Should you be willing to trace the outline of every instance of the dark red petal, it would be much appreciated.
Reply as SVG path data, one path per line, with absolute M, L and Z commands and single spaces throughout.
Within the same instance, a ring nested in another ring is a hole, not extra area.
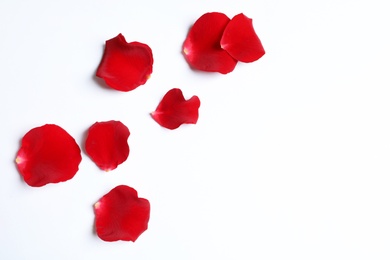
M 50 183 L 56 183 L 66 181 L 74 177 L 78 170 L 78 167 L 81 161 L 81 152 L 79 147 L 73 138 L 65 130 L 58 126 L 53 124 L 48 124 L 32 129 L 26 133 L 21 142 L 21 146 L 17 154 L 16 163 L 19 171 L 28 185 L 35 187 L 40 187 Z
M 223 49 L 227 51 L 230 55 L 239 61 L 244 62 L 252 62 L 257 60 L 262 57 L 266 53 L 259 38 L 254 30 L 252 20 L 241 13 L 232 18 L 226 27 L 221 40 L 221 45 Z
M 211 72 L 218 72 L 224 74 L 231 72 L 235 67 L 237 63 L 237 60 L 231 57 L 226 51 L 221 48 L 220 43 L 221 38 L 226 26 L 230 20 L 224 13 L 211 12 L 213 13 L 207 13 L 201 16 L 194 24 L 190 30 L 183 45 L 183 50 L 184 56 L 192 68 L 199 70 Z
M 155 111 L 151 113 L 152 118 L 159 124 L 164 127 L 172 130 L 178 128 L 182 124 L 196 124 L 198 117 L 198 110 L 200 106 L 200 99 L 196 96 L 192 96 L 189 100 L 185 100 L 182 91 L 179 89 L 175 88 L 168 91 L 163 98 L 157 107 Z
M 89 128 L 85 144 L 86 152 L 101 170 L 109 171 L 115 169 L 120 164 L 124 162 L 128 158 L 129 152 L 129 146 L 127 141 L 130 134 L 129 129 L 124 124 L 119 121 L 109 121 L 105 122 L 97 122 Z
M 148 200 L 143 198 L 138 198 L 137 191 L 130 187 L 124 185 L 120 185 L 111 190 L 111 191 L 102 197 L 98 202 L 94 204 L 96 230 L 97 234 L 102 240 L 110 242 L 119 240 L 130 241 L 135 241 L 148 227 L 148 223 L 150 215 L 150 204 Z
M 106 41 L 105 51 L 101 62 L 97 70 L 96 76 L 104 79 L 107 85 L 114 89 L 121 91 L 130 91 L 145 83 L 149 79 L 152 72 L 153 62 L 153 57 L 151 48 L 145 44 L 137 42 L 133 42 L 127 43 L 123 35 L 119 34 L 118 36 Z

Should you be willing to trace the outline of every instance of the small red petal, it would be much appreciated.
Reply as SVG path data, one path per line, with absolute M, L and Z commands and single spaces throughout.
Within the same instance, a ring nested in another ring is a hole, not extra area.
M 130 134 L 129 129 L 124 124 L 119 121 L 109 121 L 105 122 L 97 122 L 89 128 L 85 144 L 86 152 L 101 170 L 109 171 L 115 169 L 120 164 L 124 162 L 128 158 L 129 152 L 129 146 L 127 141 Z
M 182 124 L 196 124 L 198 117 L 198 110 L 200 106 L 200 99 L 196 96 L 192 96 L 189 100 L 185 100 L 182 91 L 179 89 L 175 88 L 170 90 L 166 93 L 154 112 L 151 113 L 152 118 L 159 124 L 164 127 L 172 130 L 178 128 Z
M 145 83 L 149 79 L 152 72 L 153 62 L 153 57 L 151 48 L 145 44 L 137 42 L 133 42 L 127 43 L 123 35 L 119 34 L 118 36 L 106 41 L 105 51 L 101 62 L 97 70 L 96 76 L 104 79 L 107 85 L 114 89 L 121 91 L 130 91 Z
M 194 24 L 190 30 L 183 45 L 183 50 L 184 56 L 192 68 L 199 70 L 213 72 L 218 72 L 224 74 L 226 74 L 234 70 L 237 63 L 237 61 L 224 50 L 220 47 L 220 41 L 225 28 L 230 20 L 224 13 L 211 12 L 213 13 L 207 13 L 201 16 Z
M 150 204 L 148 200 L 143 198 L 138 198 L 137 191 L 130 187 L 124 185 L 120 185 L 111 190 L 111 191 L 102 197 L 94 206 L 96 231 L 98 236 L 103 240 L 109 242 L 121 240 L 134 242 L 148 227 L 148 223 L 150 215 Z
M 81 161 L 81 151 L 79 147 L 72 136 L 69 135 L 65 130 L 58 126 L 53 124 L 48 124 L 32 129 L 26 133 L 21 142 L 21 146 L 17 154 L 16 163 L 19 171 L 28 185 L 35 187 L 40 187 L 50 183 L 56 183 L 66 181 L 74 177 L 78 170 L 78 167 Z
M 244 62 L 252 62 L 258 60 L 266 53 L 259 38 L 254 30 L 252 20 L 241 13 L 232 18 L 226 27 L 220 42 L 223 49 L 227 51 L 230 55 L 239 61 Z

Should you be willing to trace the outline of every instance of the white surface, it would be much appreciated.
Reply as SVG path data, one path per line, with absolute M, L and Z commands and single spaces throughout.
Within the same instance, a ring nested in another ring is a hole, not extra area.
M 268 259 L 308 259 L 390 259 L 390 47 L 388 28 L 390 17 L 386 1 L 308 1 L 211 1 L 119 1 L 90 0 L 86 1 L 31 1 L 1 0 L 0 5 L 0 123 L 0 259 L 198 259 Z M 53 122 L 67 130 L 81 146 L 85 132 L 95 121 L 120 120 L 131 130 L 129 159 L 110 174 L 100 171 L 84 153 L 79 172 L 69 182 L 37 188 L 30 187 L 21 180 L 14 164 L 14 158 L 21 138 L 31 128 Z M 191 71 L 181 54 L 181 46 L 191 25 L 202 13 L 219 10 L 231 17 L 241 12 L 251 18 L 267 52 L 263 58 L 253 64 L 241 64 L 229 75 L 209 74 Z M 134 242 L 105 243 L 93 234 L 94 215 L 92 205 L 110 189 L 119 184 L 126 184 L 138 190 L 140 196 L 149 199 L 152 207 L 149 229 Z M 153 76 L 146 84 L 127 94 L 99 87 L 93 76 L 102 56 L 104 41 L 121 33 L 129 40 L 147 43 L 153 50 L 155 60 Z M 162 128 L 149 117 L 167 90 L 180 87 L 186 96 L 198 95 L 202 102 L 198 124 L 171 131 Z

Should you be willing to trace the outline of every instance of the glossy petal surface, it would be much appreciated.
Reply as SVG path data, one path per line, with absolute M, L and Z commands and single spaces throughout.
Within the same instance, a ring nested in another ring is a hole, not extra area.
M 200 99 L 196 96 L 192 96 L 189 100 L 185 100 L 185 99 L 181 90 L 177 88 L 175 88 L 168 91 L 164 96 L 154 112 L 151 113 L 152 118 L 159 124 L 164 127 L 172 130 L 177 128 L 183 124 L 196 124 L 198 117 L 198 112 L 200 105 Z
M 81 151 L 79 147 L 72 136 L 69 135 L 65 130 L 58 126 L 53 124 L 48 124 L 32 129 L 26 133 L 21 142 L 21 146 L 17 154 L 16 163 L 19 171 L 27 184 L 34 187 L 40 187 L 50 183 L 56 183 L 66 181 L 74 177 L 78 170 L 78 167 L 81 161 Z
M 231 72 L 235 67 L 237 63 L 237 60 L 231 57 L 226 51 L 221 48 L 220 43 L 221 38 L 226 27 L 230 20 L 224 13 L 211 12 L 213 13 L 207 13 L 201 16 L 194 24 L 190 30 L 183 45 L 183 50 L 184 56 L 191 67 L 198 70 L 210 72 L 218 72 L 224 74 Z
M 133 42 L 127 43 L 123 35 L 119 33 L 119 35 L 107 41 L 106 44 L 102 60 L 97 70 L 96 76 L 104 79 L 107 85 L 114 89 L 121 91 L 130 91 L 146 83 L 152 73 L 153 65 L 153 58 L 152 51 L 148 45 L 137 42 Z
M 104 196 L 94 205 L 96 229 L 97 234 L 102 240 L 111 242 L 120 240 L 129 241 L 135 241 L 148 227 L 148 223 L 150 215 L 150 205 L 149 201 L 143 198 L 139 198 L 136 190 L 130 187 L 123 185 L 121 185 L 116 187 Z
M 264 49 L 261 42 L 254 29 L 252 20 L 241 13 L 232 18 L 232 19 L 227 25 L 222 36 L 221 41 L 221 45 L 223 49 L 227 51 L 230 55 L 239 61 L 244 62 L 252 62 L 257 60 L 261 58 L 265 53 Z
M 130 135 L 130 131 L 124 124 L 119 121 L 113 121 L 102 122 L 97 122 L 89 128 L 85 144 L 86 152 L 101 170 L 109 171 L 115 169 L 120 164 L 124 162 L 128 157 L 130 149 L 127 140 Z

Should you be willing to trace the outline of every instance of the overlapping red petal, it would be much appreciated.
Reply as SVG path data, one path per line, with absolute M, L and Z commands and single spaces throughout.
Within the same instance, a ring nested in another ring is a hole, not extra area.
M 185 99 L 181 90 L 177 88 L 175 88 L 168 91 L 164 96 L 154 112 L 151 113 L 152 118 L 159 124 L 164 127 L 172 130 L 177 128 L 183 124 L 196 124 L 198 119 L 199 114 L 198 112 L 200 105 L 200 101 L 197 96 L 193 96 L 187 100 Z
M 65 130 L 58 126 L 53 124 L 46 124 L 32 129 L 24 135 L 21 142 L 21 146 L 17 154 L 16 163 L 18 169 L 27 184 L 34 187 L 40 187 L 50 183 L 56 183 L 66 181 L 74 177 L 78 170 L 78 167 L 81 161 L 81 151 L 79 147 L 72 136 L 69 135 Z
M 261 58 L 265 53 L 263 46 L 253 27 L 253 23 L 251 19 L 241 13 L 233 17 L 231 21 L 227 25 L 224 31 L 220 42 L 222 49 L 226 50 L 231 56 L 239 61 L 244 62 L 252 62 L 257 60 Z
M 103 240 L 109 242 L 121 240 L 135 242 L 138 237 L 148 228 L 148 223 L 150 215 L 150 204 L 148 200 L 143 198 L 139 198 L 136 190 L 125 185 L 120 185 L 111 190 L 111 191 L 102 197 L 94 206 L 96 231 L 97 235 Z
M 114 89 L 127 92 L 132 90 L 146 83 L 152 73 L 153 67 L 153 57 L 151 48 L 146 44 L 138 42 L 133 42 L 127 43 L 123 35 L 119 34 L 118 36 L 106 41 L 106 44 L 102 60 L 97 70 L 96 76 L 103 79 L 107 85 Z
M 234 70 L 237 63 L 237 60 L 231 57 L 226 51 L 221 48 L 220 43 L 221 38 L 226 27 L 230 20 L 224 13 L 212 12 L 210 13 L 206 13 L 199 18 L 192 26 L 183 45 L 183 50 L 184 56 L 191 67 L 198 70 L 210 72 L 218 72 L 224 74 L 226 74 Z
M 130 131 L 124 124 L 119 121 L 112 120 L 105 122 L 97 122 L 90 127 L 88 131 L 85 146 L 86 152 L 101 170 L 109 171 L 115 169 L 118 165 L 123 163 L 128 157 L 130 149 L 127 141 L 130 135 Z

